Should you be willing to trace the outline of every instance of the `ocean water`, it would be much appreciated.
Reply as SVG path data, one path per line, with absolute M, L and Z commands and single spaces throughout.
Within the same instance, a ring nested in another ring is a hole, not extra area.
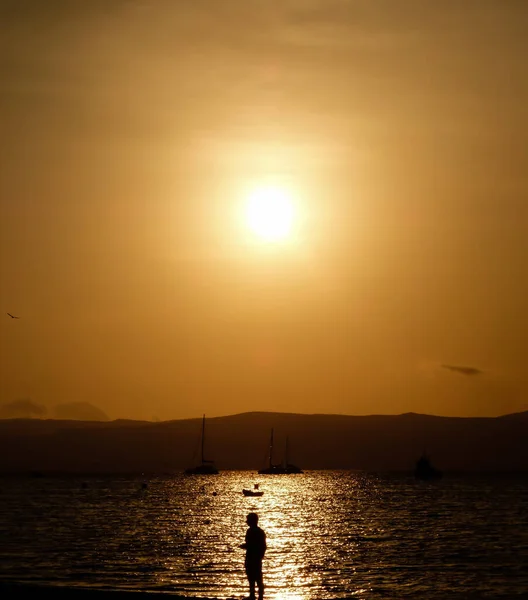
M 302 600 L 341 598 L 444 598 L 452 593 L 488 597 L 528 592 L 528 480 L 513 476 L 458 476 L 431 483 L 417 482 L 411 477 L 316 471 L 294 476 L 264 476 L 249 472 L 225 472 L 217 476 L 172 476 L 147 480 L 135 477 L 67 478 L 0 478 L 0 581 L 179 593 L 187 597 L 240 598 L 248 595 L 243 568 L 244 552 L 238 548 L 246 533 L 245 515 L 251 511 L 257 512 L 268 539 L 268 549 L 264 562 L 266 597 Z M 252 487 L 259 482 L 263 497 L 244 497 L 241 489 Z

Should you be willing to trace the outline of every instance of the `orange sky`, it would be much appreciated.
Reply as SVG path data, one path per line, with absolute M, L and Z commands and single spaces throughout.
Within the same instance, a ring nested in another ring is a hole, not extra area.
M 355 414 L 417 412 L 451 415 L 495 415 L 527 409 L 528 291 L 528 79 L 526 75 L 528 4 L 523 0 L 410 1 L 376 0 L 99 0 L 80 2 L 30 0 L 0 4 L 0 312 L 0 405 L 25 397 L 48 408 L 74 402 L 90 402 L 112 418 L 166 419 L 261 410 Z M 251 236 L 239 218 L 244 191 L 271 179 L 292 188 L 299 204 L 296 243 L 267 244 Z M 478 368 L 474 376 L 441 367 L 445 364 Z

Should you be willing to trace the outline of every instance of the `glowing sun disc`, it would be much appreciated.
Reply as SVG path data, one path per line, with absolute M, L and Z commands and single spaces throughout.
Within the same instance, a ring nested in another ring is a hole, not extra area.
M 248 199 L 246 217 L 249 228 L 259 237 L 265 240 L 271 241 L 275 241 L 287 238 L 290 234 L 292 227 L 294 216 L 294 207 L 290 196 L 284 189 L 273 187 L 259 187 L 249 194 Z

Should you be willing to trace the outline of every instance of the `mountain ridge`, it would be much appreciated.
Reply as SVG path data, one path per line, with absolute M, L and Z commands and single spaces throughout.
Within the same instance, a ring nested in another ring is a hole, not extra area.
M 206 419 L 206 455 L 215 460 L 220 470 L 237 469 L 259 470 L 266 462 L 271 428 L 275 431 L 274 461 L 282 460 L 286 437 L 290 440 L 290 460 L 304 469 L 355 469 L 371 471 L 411 471 L 418 456 L 426 450 L 437 467 L 446 471 L 528 471 L 527 411 L 494 417 L 451 417 L 412 413 L 396 415 L 342 415 L 283 413 L 256 411 Z M 194 462 L 199 442 L 202 417 L 158 422 L 122 419 L 111 421 L 80 421 L 49 419 L 0 419 L 0 473 L 51 472 L 86 473 L 130 472 L 169 473 L 180 472 Z

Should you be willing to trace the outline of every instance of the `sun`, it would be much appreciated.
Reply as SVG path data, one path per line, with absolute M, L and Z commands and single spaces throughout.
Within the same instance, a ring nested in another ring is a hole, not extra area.
M 246 214 L 246 222 L 251 231 L 262 240 L 271 242 L 284 240 L 290 237 L 294 219 L 294 207 L 291 195 L 286 189 L 272 186 L 261 186 L 252 190 L 247 197 Z

